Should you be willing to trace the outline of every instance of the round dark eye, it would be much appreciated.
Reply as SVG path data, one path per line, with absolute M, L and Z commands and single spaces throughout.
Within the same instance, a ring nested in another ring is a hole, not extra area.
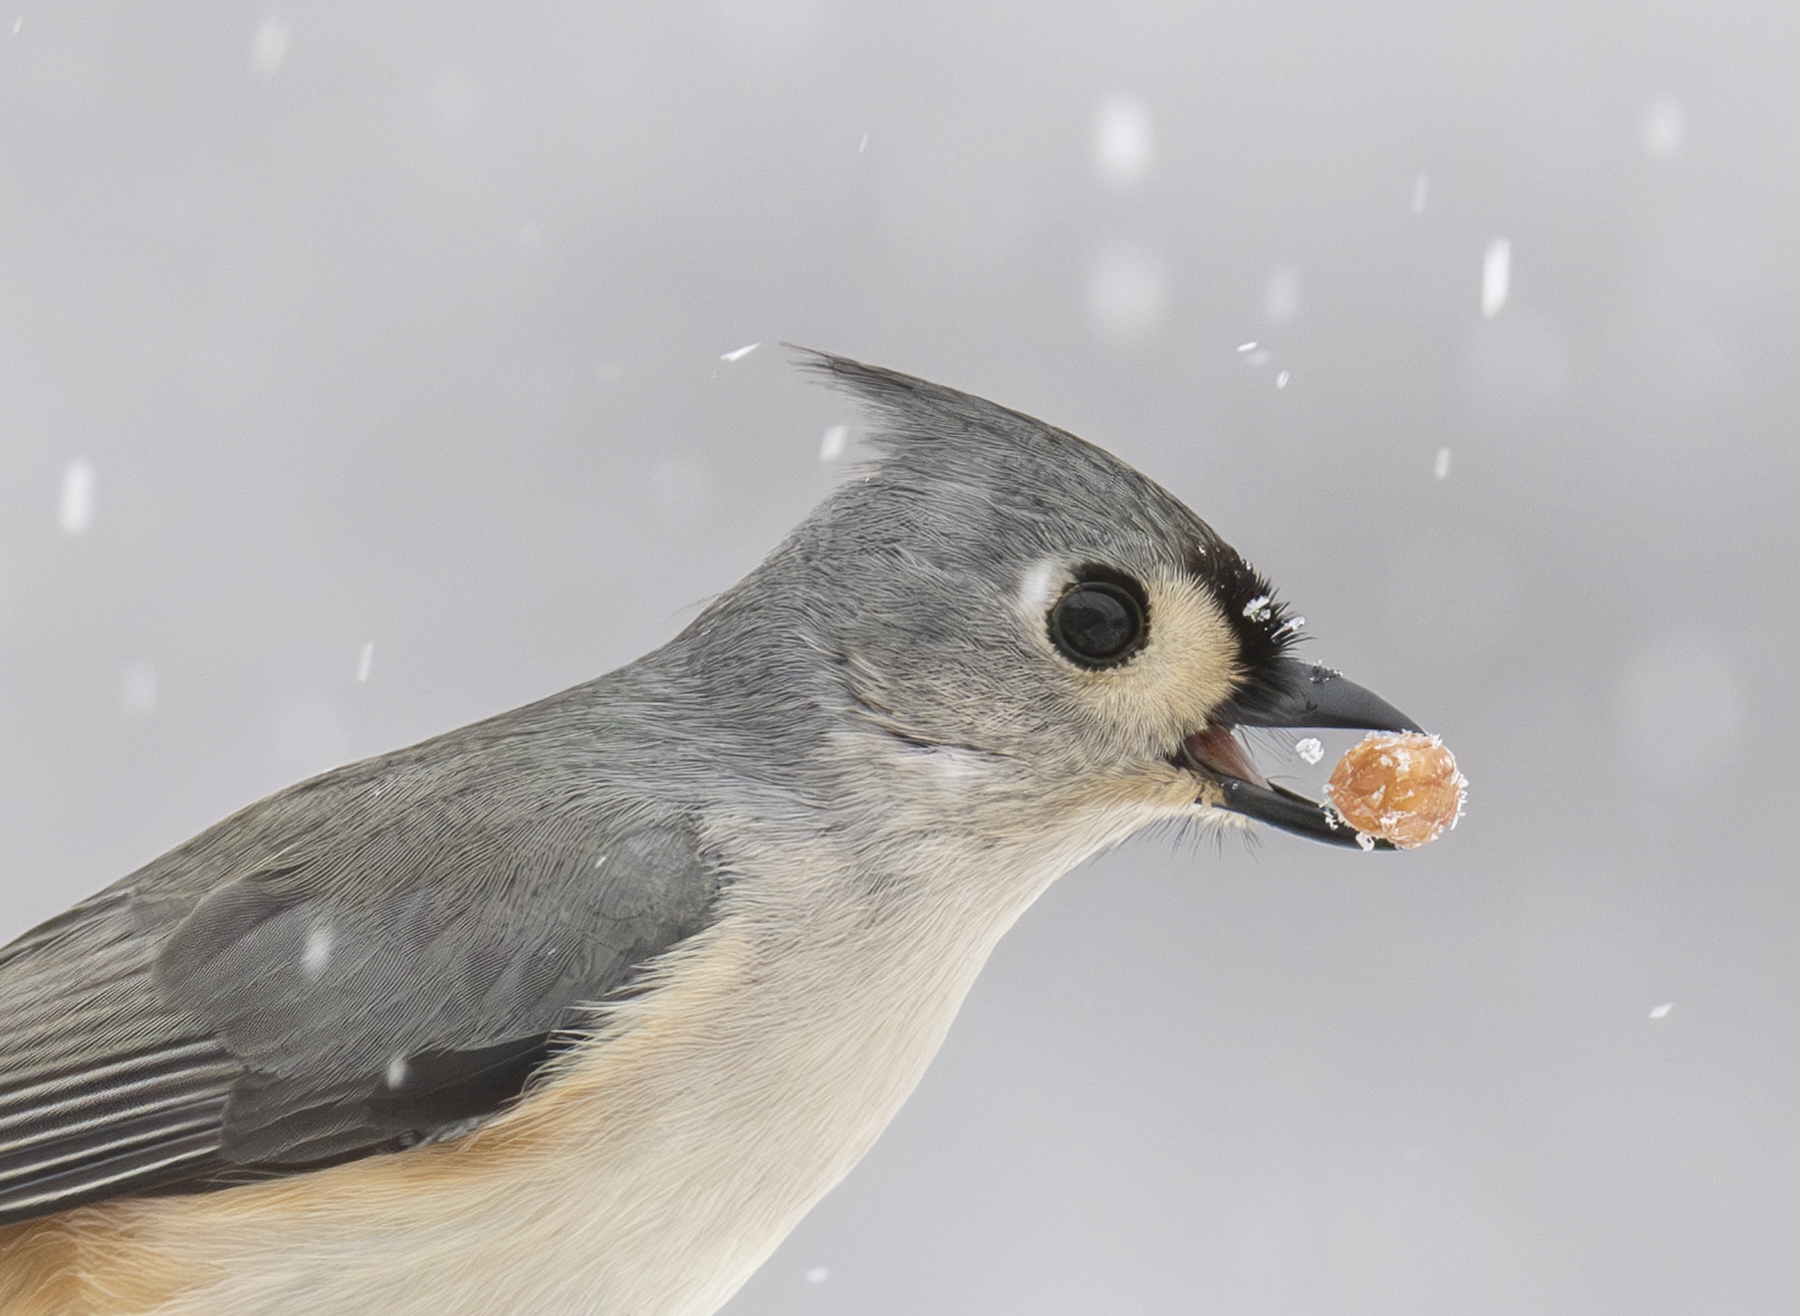
M 1076 584 L 1051 610 L 1048 630 L 1053 644 L 1065 657 L 1086 668 L 1101 668 L 1117 665 L 1127 660 L 1142 643 L 1146 631 L 1143 606 L 1131 591 L 1110 581 L 1089 581 Z

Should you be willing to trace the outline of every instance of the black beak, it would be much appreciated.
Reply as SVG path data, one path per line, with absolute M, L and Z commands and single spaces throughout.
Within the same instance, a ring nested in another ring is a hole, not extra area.
M 1287 656 L 1270 663 L 1266 681 L 1220 708 L 1217 720 L 1243 726 L 1320 729 L 1341 728 L 1396 732 L 1418 732 L 1420 728 L 1383 699 L 1321 664 L 1306 664 Z
M 1369 848 L 1353 828 L 1337 819 L 1325 806 L 1263 779 L 1231 734 L 1235 726 L 1273 727 L 1298 729 L 1341 728 L 1413 733 L 1421 728 L 1381 698 L 1326 667 L 1283 657 L 1271 664 L 1263 681 L 1220 707 L 1208 728 L 1183 742 L 1183 765 L 1207 778 L 1223 793 L 1222 807 L 1295 834 L 1338 845 Z M 1390 842 L 1374 840 L 1373 849 L 1394 849 Z

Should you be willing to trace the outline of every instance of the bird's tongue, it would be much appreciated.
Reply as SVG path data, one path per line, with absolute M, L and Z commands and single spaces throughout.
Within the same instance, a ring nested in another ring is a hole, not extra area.
M 1229 725 L 1215 725 L 1190 735 L 1185 742 L 1186 752 L 1197 762 L 1215 772 L 1265 787 L 1269 784 L 1255 766 L 1245 748 L 1237 739 Z

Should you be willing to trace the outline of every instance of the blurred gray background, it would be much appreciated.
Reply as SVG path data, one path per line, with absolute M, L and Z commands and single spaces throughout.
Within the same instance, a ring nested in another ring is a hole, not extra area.
M 1274 578 L 1327 658 L 1445 735 L 1474 784 L 1464 826 L 1425 852 L 1364 858 L 1272 834 L 1256 845 L 1147 837 L 1062 881 L 1005 941 L 924 1086 L 859 1171 L 817 1209 L 729 1309 L 731 1313 L 1787 1313 L 1800 1293 L 1800 895 L 1792 861 L 1800 400 L 1800 6 L 1680 3 L 853 4 L 790 0 L 670 4 L 12 4 L 0 21 L 0 933 L 9 937 L 274 787 L 582 681 L 664 640 L 779 540 L 856 457 L 854 412 L 792 370 L 778 339 L 837 350 L 987 395 L 1094 438 L 1171 487 Z M 1318 769 L 1268 739 L 1263 762 L 1310 790 Z

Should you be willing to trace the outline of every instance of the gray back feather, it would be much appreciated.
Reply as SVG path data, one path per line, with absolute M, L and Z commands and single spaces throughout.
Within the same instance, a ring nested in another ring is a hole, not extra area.
M 207 1176 L 229 1183 L 246 1167 L 295 1167 L 424 1139 L 500 1108 L 559 1044 L 633 969 L 706 924 L 720 878 L 698 847 L 694 807 L 633 788 L 629 778 L 643 739 L 603 712 L 624 672 L 523 710 L 304 782 L 242 811 L 0 952 L 0 1055 L 0 1219 L 17 1218 L 97 1196 Z

